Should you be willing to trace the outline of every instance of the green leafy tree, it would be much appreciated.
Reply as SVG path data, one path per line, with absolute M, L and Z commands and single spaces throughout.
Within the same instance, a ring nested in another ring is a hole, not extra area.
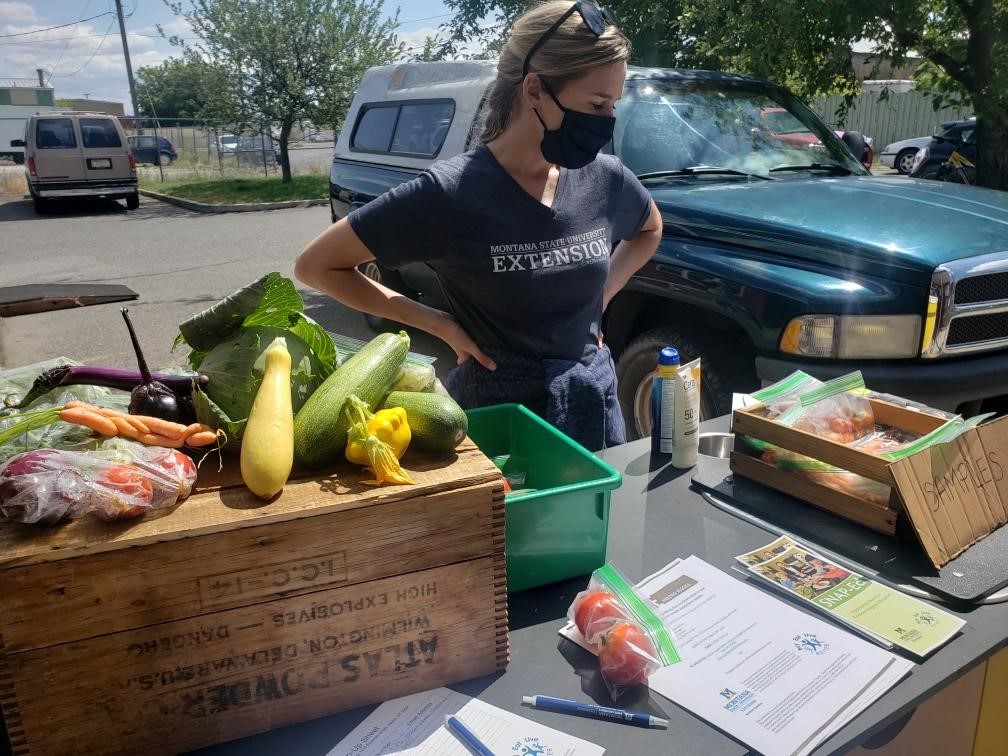
M 148 117 L 171 118 L 208 119 L 223 116 L 230 108 L 225 73 L 190 55 L 190 59 L 169 58 L 157 66 L 147 66 L 139 68 L 136 73 L 140 115 Z
M 780 81 L 806 96 L 827 92 L 856 93 L 858 86 L 850 55 L 853 44 L 866 38 L 875 42 L 877 63 L 887 60 L 901 66 L 913 52 L 925 61 L 917 76 L 919 87 L 935 95 L 935 108 L 950 102 L 970 105 L 977 117 L 977 178 L 979 185 L 1008 190 L 1008 0 L 749 0 L 737 3 L 714 0 L 618 0 L 606 3 L 634 45 L 634 63 L 645 65 L 702 67 L 747 73 Z M 488 15 L 505 25 L 533 3 L 520 0 L 445 0 L 456 13 L 448 28 L 455 43 L 472 37 Z
M 241 125 L 277 125 L 283 183 L 291 180 L 288 146 L 293 125 L 307 121 L 339 127 L 365 69 L 393 61 L 402 50 L 395 37 L 396 19 L 382 19 L 382 0 L 192 0 L 188 6 L 165 0 L 175 13 L 186 18 L 199 40 L 191 45 L 176 37 L 173 41 L 223 74 L 224 87 L 234 94 L 231 119 Z

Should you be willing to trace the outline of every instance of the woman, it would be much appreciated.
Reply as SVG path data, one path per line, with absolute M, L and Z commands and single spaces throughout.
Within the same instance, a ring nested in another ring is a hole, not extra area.
M 295 267 L 296 277 L 355 309 L 420 328 L 444 340 L 457 353 L 458 365 L 445 379 L 446 388 L 464 408 L 521 401 L 592 451 L 625 441 L 612 360 L 602 340 L 600 321 L 609 301 L 653 254 L 661 235 L 661 218 L 643 185 L 614 157 L 597 153 L 612 138 L 615 104 L 622 94 L 630 48 L 627 39 L 595 4 L 584 2 L 547 2 L 517 19 L 498 62 L 498 77 L 489 95 L 480 146 L 464 154 L 436 163 L 414 180 L 394 188 L 325 230 L 303 251 Z M 414 262 L 428 262 L 438 274 L 453 314 L 419 304 L 361 275 L 356 266 L 373 259 L 392 269 Z

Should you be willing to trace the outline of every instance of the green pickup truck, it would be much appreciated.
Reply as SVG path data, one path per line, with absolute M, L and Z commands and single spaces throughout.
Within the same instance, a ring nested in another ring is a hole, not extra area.
M 647 185 L 664 217 L 664 239 L 654 256 L 610 305 L 603 328 L 616 360 L 620 397 L 631 438 L 649 433 L 650 386 L 658 348 L 673 343 L 686 358 L 703 357 L 702 415 L 707 418 L 729 411 L 731 392 L 752 390 L 800 368 L 824 380 L 860 368 L 869 387 L 947 409 L 973 412 L 984 406 L 1003 407 L 1008 393 L 1008 194 L 961 185 L 872 175 L 858 162 L 864 148 L 860 135 L 846 131 L 843 140 L 789 91 L 766 81 L 716 72 L 631 68 L 617 112 L 616 131 L 610 148 Z M 478 134 L 483 97 L 496 72 L 492 61 L 389 65 L 367 71 L 335 147 L 331 173 L 331 207 L 334 221 L 389 188 L 416 175 L 432 162 L 471 148 Z M 364 272 L 408 295 L 439 304 L 439 285 L 433 271 L 424 264 L 391 271 L 370 262 Z

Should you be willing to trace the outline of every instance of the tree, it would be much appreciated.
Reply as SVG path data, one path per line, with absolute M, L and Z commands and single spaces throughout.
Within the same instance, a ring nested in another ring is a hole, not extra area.
M 1008 0 L 805 0 L 749 0 L 743 4 L 713 0 L 615 0 L 606 4 L 634 45 L 633 62 L 644 65 L 704 67 L 747 73 L 781 81 L 806 96 L 827 92 L 856 92 L 858 86 L 851 61 L 851 46 L 863 39 L 874 40 L 878 62 L 885 58 L 901 65 L 912 52 L 927 60 L 918 77 L 918 87 L 935 94 L 935 107 L 952 99 L 971 104 L 977 118 L 978 184 L 1008 190 Z M 480 20 L 493 13 L 504 25 L 533 3 L 522 0 L 444 0 L 456 13 L 449 27 L 453 40 L 466 40 L 479 30 Z
M 136 75 L 140 112 L 144 117 L 207 119 L 219 117 L 229 109 L 227 102 L 226 77 L 223 72 L 190 55 L 187 59 L 169 58 L 157 66 L 146 66 L 138 69 Z
M 187 20 L 200 42 L 190 45 L 175 37 L 172 41 L 222 73 L 227 89 L 235 93 L 232 118 L 237 123 L 264 129 L 277 124 L 283 182 L 291 181 L 288 147 L 294 124 L 310 121 L 316 124 L 340 125 L 365 69 L 393 61 L 401 50 L 395 37 L 396 19 L 382 19 L 382 0 L 192 0 L 188 10 L 179 2 L 166 2 L 173 11 Z

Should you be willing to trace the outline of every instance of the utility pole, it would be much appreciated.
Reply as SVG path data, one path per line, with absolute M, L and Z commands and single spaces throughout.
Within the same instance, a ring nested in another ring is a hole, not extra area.
M 138 99 L 133 74 L 128 46 L 122 6 L 121 0 L 115 0 L 119 24 L 123 50 L 130 90 L 134 118 L 139 118 Z

